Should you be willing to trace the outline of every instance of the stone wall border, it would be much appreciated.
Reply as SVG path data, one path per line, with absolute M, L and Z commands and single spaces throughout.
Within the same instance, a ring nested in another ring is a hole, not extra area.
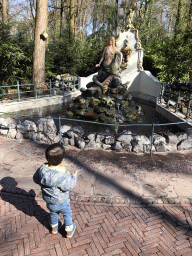
M 41 143 L 48 144 L 60 142 L 65 146 L 71 145 L 81 149 L 98 149 L 111 150 L 123 152 L 148 153 L 151 151 L 151 136 L 139 135 L 132 134 L 128 129 L 116 135 L 111 134 L 107 131 L 103 132 L 93 133 L 84 131 L 81 126 L 74 126 L 64 125 L 60 127 L 60 130 L 57 129 L 54 119 L 50 118 L 40 118 L 36 123 L 29 120 L 22 121 L 12 118 L 0 118 L 0 135 L 13 139 L 22 140 L 29 140 Z M 183 150 L 192 150 L 192 133 L 182 132 L 174 134 L 168 131 L 163 131 L 156 134 L 154 134 L 152 144 L 152 152 L 177 152 Z

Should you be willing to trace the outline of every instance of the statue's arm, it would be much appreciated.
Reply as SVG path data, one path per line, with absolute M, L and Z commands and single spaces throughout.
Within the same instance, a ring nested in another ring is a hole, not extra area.
M 105 55 L 106 48 L 104 48 L 103 54 L 100 60 L 99 64 L 94 65 L 97 67 L 101 67 L 100 66 L 104 59 Z

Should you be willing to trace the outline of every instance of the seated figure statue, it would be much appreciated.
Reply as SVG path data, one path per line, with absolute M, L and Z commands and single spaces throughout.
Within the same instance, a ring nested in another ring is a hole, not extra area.
M 99 71 L 97 75 L 93 77 L 93 82 L 98 85 L 102 90 L 104 94 L 108 89 L 108 87 L 114 77 L 119 77 L 120 79 L 119 70 L 122 60 L 123 55 L 122 55 L 121 51 L 119 51 L 115 45 L 115 38 L 113 37 L 112 36 L 109 40 L 109 44 L 104 49 L 103 54 L 100 60 L 99 64 L 96 64 L 96 67 L 100 67 L 102 62 L 102 67 Z

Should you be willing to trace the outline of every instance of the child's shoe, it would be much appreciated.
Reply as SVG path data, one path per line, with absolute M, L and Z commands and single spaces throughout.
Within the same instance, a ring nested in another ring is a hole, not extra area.
M 66 235 L 67 238 L 71 238 L 73 235 L 75 231 L 76 227 L 75 223 L 73 222 L 71 226 L 67 226 L 65 227 Z
M 57 234 L 59 229 L 61 228 L 64 223 L 62 220 L 59 220 L 57 224 L 53 225 L 54 224 L 51 224 L 52 230 L 52 234 Z

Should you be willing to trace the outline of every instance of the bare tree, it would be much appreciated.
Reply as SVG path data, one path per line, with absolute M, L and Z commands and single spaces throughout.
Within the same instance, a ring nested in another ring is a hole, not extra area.
M 74 0 L 70 0 L 70 17 L 69 32 L 69 37 L 72 41 L 74 38 L 74 17 L 75 19 L 74 13 L 75 3 L 74 5 Z
M 178 2 L 178 6 L 176 19 L 175 26 L 174 36 L 175 38 L 178 34 L 181 27 L 183 16 L 183 8 L 184 4 L 183 0 L 179 0 Z
M 60 0 L 60 37 L 61 39 L 63 29 L 64 17 L 64 0 Z
M 45 56 L 46 38 L 47 20 L 48 12 L 47 10 L 48 0 L 37 0 L 36 3 L 36 9 L 35 28 L 34 48 L 33 57 L 33 82 L 39 83 L 43 83 L 45 80 Z
M 7 24 L 7 5 L 6 0 L 2 0 L 2 22 L 5 24 Z
M 190 0 L 189 5 L 189 10 L 188 15 L 187 26 L 190 28 L 192 24 L 192 0 Z

